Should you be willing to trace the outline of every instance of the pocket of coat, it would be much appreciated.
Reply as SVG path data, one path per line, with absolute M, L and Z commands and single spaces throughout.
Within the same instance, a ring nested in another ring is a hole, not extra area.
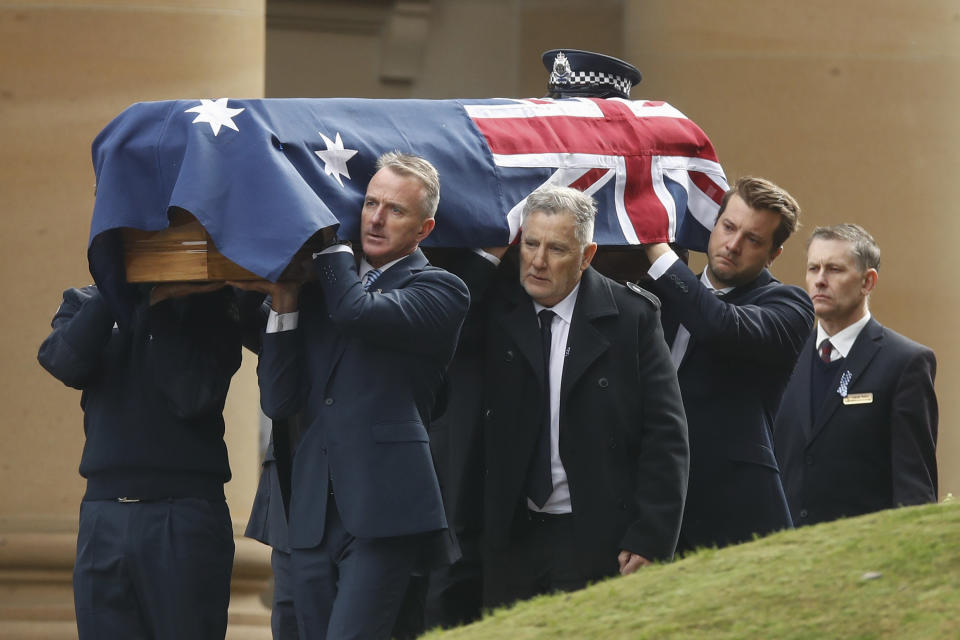
M 372 427 L 372 431 L 374 439 L 377 443 L 386 442 L 428 442 L 429 440 L 426 430 L 420 422 L 406 421 L 408 422 L 394 422 L 377 424 Z

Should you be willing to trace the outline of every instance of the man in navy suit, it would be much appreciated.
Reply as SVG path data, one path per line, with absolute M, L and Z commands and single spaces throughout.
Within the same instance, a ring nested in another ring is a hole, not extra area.
M 816 333 L 807 341 L 786 391 L 775 425 L 775 444 L 791 514 L 798 526 L 900 506 L 937 501 L 936 443 L 938 423 L 938 407 L 934 387 L 936 360 L 933 351 L 879 324 L 871 315 L 867 302 L 878 281 L 880 250 L 871 234 L 856 224 L 816 228 L 808 242 L 806 281 L 818 322 Z
M 810 300 L 801 288 L 781 284 L 767 271 L 797 225 L 800 209 L 795 199 L 783 189 L 763 178 L 743 177 L 724 196 L 716 223 L 708 242 L 707 267 L 698 277 L 664 243 L 647 246 L 653 290 L 663 299 L 663 325 L 678 376 L 689 428 L 690 452 L 690 479 L 679 548 L 685 550 L 712 545 L 725 546 L 792 525 L 773 450 L 772 427 L 782 393 L 799 353 L 812 328 L 813 312 Z
M 358 269 L 350 246 L 338 243 L 314 255 L 313 266 L 317 279 L 302 286 L 286 283 L 261 286 L 271 294 L 271 307 L 258 368 L 263 412 L 278 421 L 302 412 L 305 423 L 293 456 L 288 531 L 298 629 L 303 638 L 388 638 L 413 569 L 439 546 L 447 526 L 426 430 L 435 397 L 452 354 L 470 301 L 465 285 L 455 276 L 429 265 L 417 246 L 433 230 L 440 185 L 435 168 L 423 158 L 392 152 L 381 157 L 367 190 L 361 216 L 361 240 L 364 256 Z

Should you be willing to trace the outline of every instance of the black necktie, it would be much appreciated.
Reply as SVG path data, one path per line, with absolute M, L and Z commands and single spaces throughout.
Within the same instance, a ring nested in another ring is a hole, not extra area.
M 556 314 L 550 310 L 544 309 L 539 314 L 543 358 L 544 362 L 544 382 L 542 404 L 542 417 L 539 435 L 528 472 L 527 483 L 527 495 L 536 504 L 538 508 L 542 508 L 551 495 L 553 488 L 551 469 L 551 444 L 550 433 L 551 429 L 550 384 L 550 357 L 552 338 L 551 325 Z

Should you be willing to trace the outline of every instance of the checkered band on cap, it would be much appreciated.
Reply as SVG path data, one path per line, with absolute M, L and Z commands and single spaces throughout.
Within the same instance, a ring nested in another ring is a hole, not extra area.
M 550 76 L 549 81 L 550 85 L 568 86 L 606 84 L 611 85 L 624 94 L 629 95 L 632 87 L 632 82 L 627 78 L 608 73 L 591 71 L 587 72 L 572 71 L 562 77 L 553 71 Z

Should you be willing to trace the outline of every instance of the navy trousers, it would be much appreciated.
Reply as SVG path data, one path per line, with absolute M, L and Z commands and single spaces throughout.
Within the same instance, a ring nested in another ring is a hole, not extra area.
M 291 561 L 290 554 L 275 548 L 272 553 L 271 560 L 274 582 L 271 624 L 273 640 L 299 640 L 294 595 L 293 580 L 290 565 Z
M 357 538 L 346 532 L 331 494 L 328 504 L 324 540 L 317 548 L 291 550 L 291 562 L 299 637 L 311 640 L 367 640 L 388 639 L 405 595 L 410 576 L 416 565 L 422 539 L 420 535 L 370 539 Z
M 103 500 L 82 502 L 74 576 L 75 609 L 80 640 L 102 640 L 108 638 L 122 638 L 126 640 L 209 640 L 225 637 L 234 549 L 232 526 L 226 502 L 187 498 L 131 503 Z

